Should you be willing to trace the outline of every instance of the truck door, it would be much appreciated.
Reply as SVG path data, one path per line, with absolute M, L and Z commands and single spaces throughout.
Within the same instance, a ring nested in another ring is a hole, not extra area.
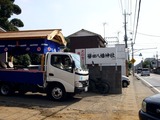
M 57 54 L 51 54 L 49 57 L 47 64 L 47 81 L 51 81 L 49 82 L 55 81 L 59 82 L 63 84 L 67 92 L 73 92 L 74 90 L 74 85 L 75 83 L 73 70 L 72 66 L 72 62 L 70 57 L 69 55 Z

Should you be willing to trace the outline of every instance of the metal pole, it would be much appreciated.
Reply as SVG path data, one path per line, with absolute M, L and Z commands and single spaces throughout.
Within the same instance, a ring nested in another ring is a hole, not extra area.
M 104 31 L 104 41 L 105 39 L 105 28 L 106 22 L 103 23 Z
M 158 50 L 156 55 L 157 61 L 157 69 L 159 67 L 158 58 Z
M 126 11 L 124 11 L 124 26 L 125 34 L 124 38 L 125 44 L 125 48 L 128 48 L 127 43 L 127 28 L 126 23 L 127 25 L 126 20 Z
M 133 47 L 134 43 L 133 42 L 131 43 L 132 49 L 132 61 L 134 58 L 134 54 Z M 135 73 L 134 68 L 134 62 L 132 62 L 132 69 L 133 75 L 134 77 L 134 71 Z
M 124 11 L 124 29 L 125 33 L 124 38 L 125 44 L 125 48 L 128 49 L 127 42 L 127 30 L 126 26 L 127 28 L 126 23 L 127 25 L 126 20 L 126 11 Z M 126 76 L 128 76 L 128 63 L 126 59 Z M 129 55 L 128 54 L 128 56 L 129 56 Z M 128 58 L 129 60 L 129 57 Z

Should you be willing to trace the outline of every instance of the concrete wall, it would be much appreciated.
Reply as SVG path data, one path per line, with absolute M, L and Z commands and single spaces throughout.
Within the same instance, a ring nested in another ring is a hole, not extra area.
M 97 65 L 93 66 L 88 66 L 89 70 L 89 73 L 90 79 L 100 78 L 107 82 L 107 84 L 108 82 L 110 86 L 110 90 L 109 93 L 114 94 L 120 94 L 122 93 L 122 89 L 121 76 L 122 75 L 121 72 L 121 66 L 116 66 L 118 67 L 112 66 L 102 66 L 102 68 L 101 68 Z

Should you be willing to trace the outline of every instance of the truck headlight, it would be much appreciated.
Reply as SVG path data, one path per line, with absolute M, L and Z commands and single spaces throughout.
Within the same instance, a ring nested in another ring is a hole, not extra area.
M 145 112 L 146 112 L 147 103 L 144 101 L 142 103 L 142 111 Z
M 76 88 L 77 87 L 83 87 L 83 84 L 81 82 L 77 81 L 75 83 Z

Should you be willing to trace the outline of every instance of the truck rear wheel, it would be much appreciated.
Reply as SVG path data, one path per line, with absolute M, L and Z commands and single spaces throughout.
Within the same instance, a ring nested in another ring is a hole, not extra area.
M 51 85 L 47 93 L 47 94 L 50 99 L 58 101 L 62 101 L 65 100 L 66 96 L 66 93 L 64 87 L 61 85 L 55 85 L 57 86 L 52 86 L 51 88 Z
M 8 95 L 12 93 L 11 87 L 7 84 L 3 84 L 1 85 L 0 86 L 0 91 L 1 95 L 7 96 Z

